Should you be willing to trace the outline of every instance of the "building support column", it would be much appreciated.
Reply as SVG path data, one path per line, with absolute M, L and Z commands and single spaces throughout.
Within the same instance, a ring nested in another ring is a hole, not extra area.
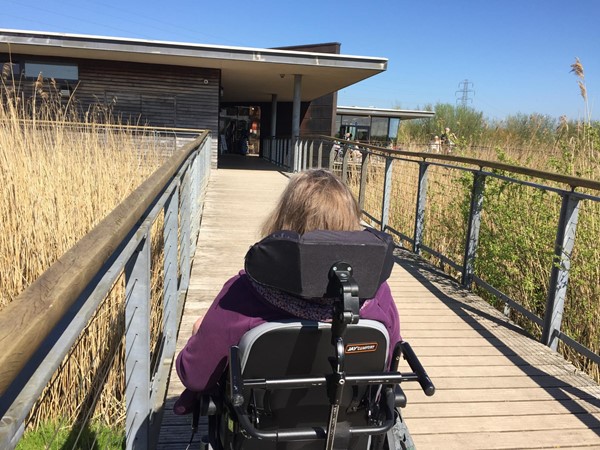
M 302 75 L 296 74 L 294 77 L 294 93 L 293 100 L 292 123 L 292 138 L 293 158 L 292 171 L 296 172 L 300 171 L 301 163 L 301 158 L 299 146 L 300 124 L 301 95 Z

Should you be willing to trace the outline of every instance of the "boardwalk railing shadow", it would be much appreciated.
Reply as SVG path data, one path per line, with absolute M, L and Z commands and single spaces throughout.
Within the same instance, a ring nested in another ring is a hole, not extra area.
M 600 388 L 593 380 L 565 361 L 562 356 L 530 337 L 524 330 L 513 323 L 501 313 L 422 259 L 406 251 L 400 251 L 395 262 L 414 277 L 443 304 L 449 308 L 462 320 L 533 381 L 552 398 L 558 402 L 583 424 L 600 436 L 600 420 L 597 412 L 600 412 Z M 568 382 L 556 375 L 545 371 L 538 366 L 552 365 L 553 370 L 578 382 L 578 386 Z M 486 320 L 495 325 L 494 331 L 480 325 Z M 515 336 L 520 337 L 521 348 L 514 348 Z M 535 352 L 527 351 L 531 346 L 535 347 Z M 492 377 L 494 368 L 490 367 L 489 372 Z M 506 338 L 506 332 L 510 332 L 510 338 Z M 589 388 L 590 392 L 581 388 Z

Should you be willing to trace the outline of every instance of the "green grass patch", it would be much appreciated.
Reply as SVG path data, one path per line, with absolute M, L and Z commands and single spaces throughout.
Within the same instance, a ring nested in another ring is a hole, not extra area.
M 47 422 L 34 429 L 26 431 L 16 448 L 18 450 L 38 450 L 42 449 L 55 450 L 71 449 L 84 450 L 125 449 L 125 438 L 122 430 L 118 430 L 99 424 L 94 424 L 81 427 L 77 427 L 71 428 L 65 425 L 61 425 L 56 422 Z

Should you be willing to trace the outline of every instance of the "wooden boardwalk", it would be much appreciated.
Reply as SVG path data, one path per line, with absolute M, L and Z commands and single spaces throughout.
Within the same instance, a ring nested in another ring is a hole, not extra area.
M 410 342 L 436 385 L 437 391 L 434 397 L 426 397 L 414 382 L 403 385 L 409 399 L 403 414 L 418 449 L 487 449 L 600 448 L 600 387 L 557 354 L 529 338 L 501 314 L 478 297 L 465 290 L 431 267 L 399 249 L 396 265 L 389 283 L 400 312 L 402 337 Z M 279 194 L 287 182 L 287 177 L 262 161 L 242 157 L 232 160 L 231 168 L 216 170 L 210 182 L 189 291 L 178 339 L 178 350 L 186 343 L 194 321 L 204 313 L 226 280 L 242 268 L 245 251 L 259 238 L 258 229 L 265 216 L 274 206 Z M 190 439 L 189 417 L 176 417 L 170 411 L 182 387 L 173 369 L 165 406 L 164 419 L 158 443 L 158 449 L 185 449 Z M 243 169 L 248 162 L 251 169 Z

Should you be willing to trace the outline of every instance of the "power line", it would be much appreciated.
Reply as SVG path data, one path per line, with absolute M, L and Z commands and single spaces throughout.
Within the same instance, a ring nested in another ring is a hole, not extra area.
M 455 91 L 455 95 L 461 93 L 461 97 L 456 99 L 457 103 L 460 102 L 461 106 L 466 107 L 470 101 L 472 103 L 473 99 L 468 97 L 471 92 L 474 96 L 474 90 L 469 89 L 473 87 L 473 83 L 466 79 L 462 81 L 458 84 L 459 90 Z

